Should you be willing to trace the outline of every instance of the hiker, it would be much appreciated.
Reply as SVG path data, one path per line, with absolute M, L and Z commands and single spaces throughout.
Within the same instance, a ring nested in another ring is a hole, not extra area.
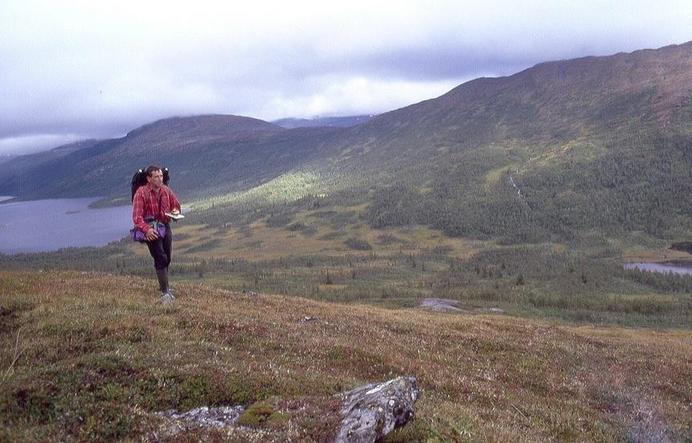
M 162 167 L 151 165 L 145 169 L 147 184 L 139 187 L 136 191 L 133 198 L 133 220 L 135 228 L 145 234 L 146 243 L 153 258 L 160 289 L 162 302 L 167 303 L 172 302 L 175 298 L 168 285 L 168 268 L 171 262 L 172 244 L 172 233 L 170 225 L 170 217 L 165 213 L 177 214 L 181 212 L 180 204 L 174 192 L 163 183 L 164 177 Z

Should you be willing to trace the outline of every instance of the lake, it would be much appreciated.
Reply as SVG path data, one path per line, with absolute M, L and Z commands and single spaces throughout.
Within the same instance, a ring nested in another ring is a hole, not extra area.
M 0 252 L 7 254 L 30 252 L 51 251 L 67 247 L 101 246 L 129 235 L 132 226 L 131 215 L 131 206 L 123 206 L 93 209 L 89 208 L 89 204 L 100 198 L 34 200 L 0 203 Z M 8 199 L 0 196 L 0 201 Z
M 663 273 L 667 273 L 688 275 L 692 275 L 692 267 L 682 266 L 676 265 L 669 263 L 628 263 L 624 265 L 624 269 L 637 269 L 642 271 Z

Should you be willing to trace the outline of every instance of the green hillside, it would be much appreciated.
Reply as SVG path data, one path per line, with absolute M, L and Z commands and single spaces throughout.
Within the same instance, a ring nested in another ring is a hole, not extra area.
M 221 225 L 226 220 L 254 220 L 281 213 L 285 218 L 305 208 L 305 200 L 320 196 L 318 204 L 367 205 L 362 215 L 373 229 L 420 224 L 443 230 L 446 234 L 515 243 L 570 240 L 594 232 L 617 237 L 636 230 L 661 238 L 686 238 L 691 230 L 692 199 L 687 198 L 692 189 L 692 43 L 655 50 L 542 64 L 507 78 L 480 79 L 461 85 L 444 96 L 375 117 L 369 122 L 340 133 L 322 148 L 321 154 L 302 168 L 312 179 L 300 186 L 292 186 L 298 174 L 286 174 L 247 193 L 236 193 L 213 200 L 214 210 L 205 214 L 209 221 Z
M 34 167 L 28 167 L 26 157 L 20 157 L 9 162 L 0 169 L 0 189 L 8 195 L 18 195 L 23 198 L 98 196 L 129 198 L 129 183 L 134 171 L 150 164 L 160 164 L 170 169 L 175 180 L 175 187 L 183 196 L 217 194 L 229 190 L 248 189 L 294 168 L 317 154 L 320 144 L 336 130 L 327 128 L 303 128 L 287 130 L 263 121 L 244 117 L 215 115 L 160 120 L 132 131 L 123 138 L 101 141 L 87 147 L 50 160 L 45 160 L 61 149 L 35 155 L 40 161 L 32 162 Z
M 542 64 L 507 78 L 473 80 L 439 98 L 376 117 L 371 123 L 357 127 L 344 139 L 335 169 L 357 171 L 377 188 L 369 214 L 370 223 L 381 226 L 418 222 L 438 227 L 451 234 L 481 236 L 507 236 L 526 229 L 528 237 L 547 238 L 550 234 L 569 235 L 575 230 L 598 228 L 610 231 L 643 230 L 660 235 L 689 229 L 690 199 L 685 197 L 692 189 L 692 43 L 649 51 Z
M 354 127 L 283 127 L 256 119 L 224 115 L 169 118 L 146 125 L 118 139 L 84 142 L 0 163 L 0 194 L 25 198 L 104 196 L 100 204 L 130 204 L 130 179 L 135 170 L 152 163 L 168 167 L 187 216 L 173 225 L 174 247 L 170 278 L 178 299 L 171 305 L 161 305 L 147 247 L 125 238 L 102 247 L 69 248 L 34 254 L 0 255 L 0 441 L 192 441 L 329 441 L 338 415 L 326 414 L 337 393 L 363 383 L 414 374 L 422 390 L 414 421 L 384 441 L 690 441 L 692 277 L 624 269 L 623 262 L 676 262 L 692 267 L 692 42 L 653 50 L 544 63 L 508 77 L 474 79 L 439 97 L 380 115 Z M 196 429 L 194 434 L 161 435 L 165 420 L 155 412 L 171 409 L 251 404 L 267 413 L 247 429 Z M 434 298 L 454 305 L 451 312 L 430 312 L 422 306 Z
M 518 243 L 571 239 L 593 230 L 615 237 L 636 230 L 658 237 L 681 239 L 692 230 L 692 145 L 692 42 L 681 45 L 617 55 L 543 63 L 509 77 L 473 79 L 440 97 L 374 117 L 366 123 L 350 128 L 308 128 L 286 129 L 259 120 L 232 116 L 205 116 L 169 119 L 139 128 L 122 139 L 104 141 L 18 173 L 9 163 L 0 169 L 0 194 L 20 195 L 25 198 L 100 195 L 125 201 L 131 171 L 149 163 L 160 163 L 171 168 L 175 190 L 201 210 L 206 208 L 206 222 L 221 225 L 239 220 L 250 222 L 275 214 L 289 215 L 299 210 L 307 198 L 327 199 L 327 204 L 365 205 L 361 215 L 370 227 L 378 228 L 419 224 L 439 229 L 449 235 Z

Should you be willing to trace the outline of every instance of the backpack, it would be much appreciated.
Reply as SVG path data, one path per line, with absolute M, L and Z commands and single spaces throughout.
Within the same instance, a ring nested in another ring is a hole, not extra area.
M 147 175 L 144 169 L 139 169 L 133 176 L 131 182 L 131 200 L 134 201 L 134 196 L 137 190 L 142 186 L 147 184 Z M 162 168 L 163 176 L 163 181 L 164 185 L 168 185 L 169 180 L 170 180 L 168 168 Z

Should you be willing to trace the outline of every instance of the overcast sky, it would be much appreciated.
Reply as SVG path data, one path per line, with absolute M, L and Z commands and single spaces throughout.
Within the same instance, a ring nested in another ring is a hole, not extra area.
M 219 113 L 241 115 L 270 120 L 286 117 L 308 117 L 380 113 L 440 95 L 459 84 L 476 77 L 508 75 L 543 61 L 658 47 L 692 40 L 692 2 L 688 1 L 466 1 L 306 1 L 177 1 L 127 0 L 108 1 L 0 0 L 0 154 L 34 151 L 85 138 L 117 137 L 140 125 L 168 116 Z

